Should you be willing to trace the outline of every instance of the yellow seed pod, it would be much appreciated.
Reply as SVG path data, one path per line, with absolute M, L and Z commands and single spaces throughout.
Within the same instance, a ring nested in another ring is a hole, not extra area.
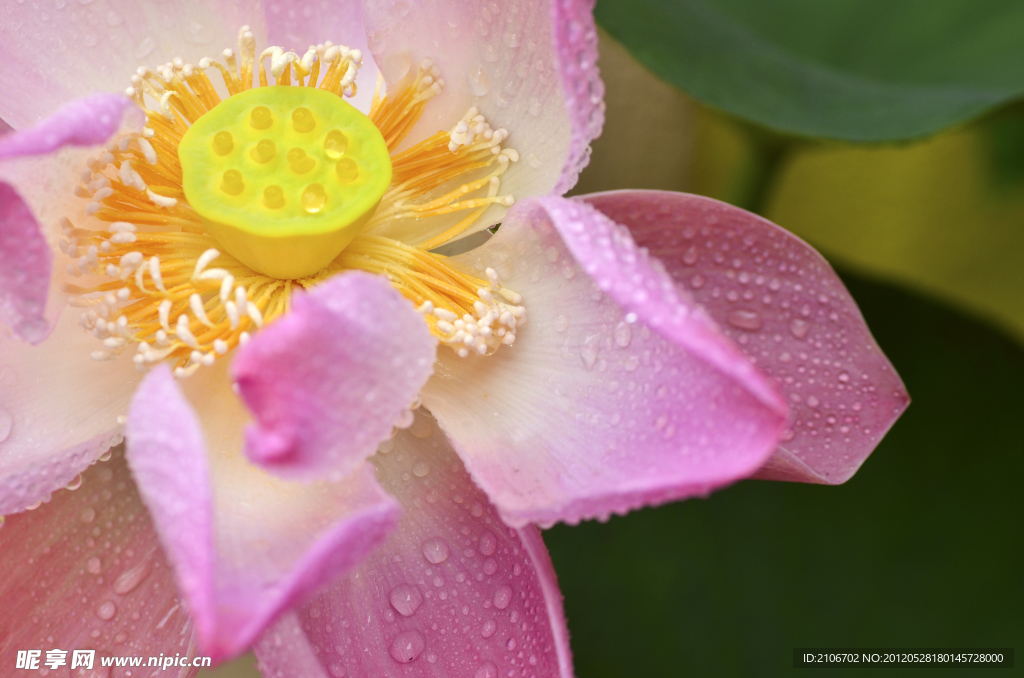
M 315 88 L 281 86 L 249 89 L 226 99 L 195 122 L 183 137 L 178 149 L 185 197 L 222 248 L 254 270 L 276 278 L 291 279 L 312 275 L 335 259 L 373 213 L 391 182 L 392 169 L 387 147 L 379 131 L 365 115 L 333 93 Z

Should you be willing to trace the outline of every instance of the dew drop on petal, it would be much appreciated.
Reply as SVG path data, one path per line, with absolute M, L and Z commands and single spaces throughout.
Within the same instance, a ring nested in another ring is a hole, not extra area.
M 13 418 L 7 410 L 0 407 L 0 442 L 2 442 L 8 438 L 13 427 Z
M 501 585 L 495 591 L 492 601 L 496 608 L 503 610 L 507 608 L 511 603 L 512 597 L 512 588 L 506 585 Z
M 422 547 L 422 551 L 425 558 L 432 564 L 438 564 L 444 562 L 449 556 L 449 548 L 445 540 L 439 537 L 434 537 L 423 542 Z
M 491 637 L 495 634 L 497 627 L 497 623 L 493 620 L 489 620 L 485 622 L 480 631 L 482 637 L 486 639 Z
M 389 601 L 396 611 L 404 617 L 408 617 L 413 615 L 423 602 L 423 596 L 419 589 L 415 585 L 409 584 L 400 584 L 392 589 L 389 595 Z
M 479 544 L 479 549 L 480 553 L 486 556 L 490 556 L 495 552 L 497 544 L 497 537 L 490 531 L 486 529 L 480 537 Z
M 493 662 L 487 661 L 478 668 L 474 674 L 473 678 L 498 678 L 498 671 L 497 667 Z
M 425 640 L 423 636 L 419 631 L 413 630 L 408 630 L 397 635 L 392 642 L 389 651 L 392 658 L 399 663 L 409 663 L 415 661 L 422 653 L 426 646 Z
M 117 609 L 115 603 L 112 601 L 105 601 L 96 609 L 95 613 L 98 618 L 104 621 L 110 621 L 116 614 Z

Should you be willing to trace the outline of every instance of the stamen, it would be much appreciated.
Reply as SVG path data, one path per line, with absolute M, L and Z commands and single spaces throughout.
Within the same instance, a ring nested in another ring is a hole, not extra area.
M 519 154 L 504 145 L 509 132 L 493 128 L 475 107 L 453 126 L 399 153 L 397 149 L 421 117 L 426 104 L 445 85 L 432 61 L 424 60 L 407 80 L 386 93 L 380 79 L 368 117 L 383 136 L 393 169 L 392 180 L 372 217 L 337 258 L 307 277 L 274 279 L 251 269 L 216 242 L 185 193 L 178 147 L 188 130 L 222 103 L 224 93 L 230 98 L 259 86 L 316 88 L 340 97 L 353 97 L 362 53 L 330 42 L 309 46 L 302 55 L 273 46 L 258 52 L 251 28 L 241 27 L 237 50 L 225 49 L 218 59 L 202 58 L 195 65 L 178 58 L 155 69 L 138 68 L 124 92 L 145 111 L 146 123 L 140 133 L 124 133 L 88 161 L 74 194 L 86 200 L 84 228 L 62 217 L 60 249 L 68 258 L 64 269 L 78 281 L 65 283 L 70 305 L 81 309 L 80 324 L 103 344 L 91 356 L 97 360 L 112 360 L 135 344 L 135 366 L 143 370 L 160 361 L 170 361 L 181 378 L 246 343 L 255 331 L 288 312 L 293 288 L 308 288 L 343 270 L 359 269 L 386 276 L 419 309 L 434 335 L 460 355 L 487 354 L 513 343 L 526 314 L 520 295 L 502 288 L 495 272 L 488 268 L 486 281 L 458 269 L 428 250 L 462 234 L 492 206 L 510 206 L 513 196 L 501 195 L 501 177 Z M 305 143 L 286 143 L 276 134 L 266 138 L 276 145 L 273 160 L 304 181 L 296 204 L 312 215 L 331 209 L 325 179 L 312 179 L 322 159 L 332 162 L 330 181 L 363 182 L 365 170 L 351 160 L 360 142 L 333 128 L 320 129 L 316 111 L 300 105 L 281 120 L 300 134 L 323 134 L 323 158 L 318 158 Z M 210 138 L 214 154 L 228 159 L 246 141 L 229 133 Z M 291 197 L 258 188 L 269 209 L 283 209 Z M 241 175 L 238 195 L 247 195 L 249 179 Z M 401 241 L 381 235 L 402 231 Z M 214 181 L 229 182 L 223 171 Z

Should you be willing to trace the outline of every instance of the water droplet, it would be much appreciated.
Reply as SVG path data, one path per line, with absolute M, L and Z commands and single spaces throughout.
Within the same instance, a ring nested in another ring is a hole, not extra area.
M 8 438 L 13 427 L 13 418 L 9 412 L 0 406 L 0 442 L 2 442 Z
M 749 331 L 758 331 L 762 326 L 762 320 L 759 314 L 753 311 L 737 309 L 730 312 L 727 317 L 727 322 L 734 327 Z
M 314 183 L 306 187 L 302 195 L 302 205 L 304 210 L 310 214 L 315 214 L 321 211 L 325 205 L 328 197 L 322 184 Z
M 529 166 L 533 169 L 538 169 L 542 167 L 542 162 L 538 156 L 533 153 L 527 154 L 527 162 Z
M 483 564 L 482 568 L 484 573 L 489 576 L 495 574 L 498 569 L 497 561 L 493 558 L 488 558 Z
M 475 672 L 473 678 L 498 678 L 498 670 L 496 665 L 492 662 L 489 661 L 482 664 Z
M 514 651 L 517 646 L 517 642 L 515 638 L 509 638 L 506 643 L 506 647 L 509 652 Z
M 263 202 L 266 207 L 272 209 L 278 209 L 284 206 L 285 202 L 284 192 L 280 186 L 272 185 L 265 188 L 263 194 Z
M 332 678 L 344 678 L 345 674 L 345 670 L 341 664 L 335 663 L 331 663 L 328 668 L 328 670 Z
M 698 273 L 693 276 L 690 281 L 690 284 L 693 289 L 701 289 L 704 285 L 706 281 L 702 275 Z
M 304 107 L 299 107 L 292 112 L 292 122 L 295 130 L 301 133 L 306 133 L 312 131 L 316 126 L 316 121 L 313 115 L 309 109 Z
M 426 646 L 425 640 L 423 636 L 419 631 L 414 630 L 410 630 L 401 633 L 396 636 L 391 645 L 389 650 L 390 654 L 395 661 L 399 663 L 409 663 L 415 661 L 422 653 Z
M 150 54 L 156 48 L 156 42 L 152 37 L 146 36 L 137 43 L 134 48 L 133 55 L 136 59 L 142 59 Z
M 841 382 L 845 383 L 849 382 L 850 378 L 850 375 L 846 372 L 844 371 L 839 374 L 837 378 Z
M 682 259 L 684 264 L 692 266 L 698 261 L 699 255 L 698 251 L 695 246 L 691 246 L 684 254 Z
M 495 634 L 497 627 L 497 623 L 493 620 L 487 620 L 483 625 L 480 631 L 482 637 L 486 639 L 491 637 Z
M 336 164 L 336 173 L 339 180 L 346 183 L 354 181 L 359 175 L 358 165 L 350 158 L 343 158 Z
M 250 115 L 250 124 L 253 128 L 262 130 L 267 129 L 274 123 L 270 109 L 265 106 L 257 106 L 252 111 Z
M 507 608 L 511 603 L 512 599 L 512 588 L 506 585 L 502 585 L 495 590 L 492 601 L 496 608 L 503 610 Z
M 329 158 L 337 160 L 342 157 L 346 150 L 349 142 L 348 137 L 340 130 L 335 129 L 328 132 L 324 140 L 324 149 L 325 153 Z
M 630 325 L 625 322 L 619 322 L 614 331 L 614 338 L 617 346 L 624 348 L 628 347 L 631 341 L 632 335 L 632 331 Z
M 439 537 L 434 537 L 423 542 L 422 547 L 422 551 L 425 558 L 432 564 L 438 564 L 444 562 L 449 556 L 449 547 L 445 540 Z
M 806 321 L 801 319 L 793 319 L 790 324 L 790 331 L 793 336 L 798 339 L 804 339 L 807 335 L 811 324 Z
M 470 91 L 475 96 L 481 97 L 488 94 L 490 86 L 490 80 L 488 75 L 481 64 L 475 69 L 471 70 L 467 75 L 467 79 Z
M 389 599 L 392 606 L 398 613 L 405 617 L 412 616 L 423 602 L 423 596 L 419 589 L 415 585 L 409 584 L 400 584 L 392 589 L 389 595 Z
M 413 467 L 413 474 L 418 477 L 426 477 L 430 472 L 430 467 L 428 463 L 424 461 L 420 461 L 415 463 Z
M 806 404 L 812 408 L 816 408 L 820 403 L 819 399 L 813 395 L 811 395 L 806 398 Z
M 490 556 L 495 552 L 497 544 L 497 537 L 490 531 L 486 529 L 480 537 L 478 547 L 481 554 L 486 556 Z
M 109 621 L 116 615 L 117 609 L 113 601 L 106 601 L 99 606 L 96 610 L 95 613 L 98 618 L 104 621 Z
M 86 562 L 86 571 L 92 574 L 100 574 L 102 567 L 100 559 L 94 556 L 89 558 Z
M 148 556 L 145 560 L 126 570 L 118 577 L 113 586 L 114 593 L 121 595 L 129 593 L 140 585 L 150 573 L 152 568 L 152 561 Z
M 212 143 L 215 153 L 220 156 L 226 156 L 233 150 L 234 146 L 233 136 L 227 130 L 221 130 L 214 135 Z
M 81 487 L 83 481 L 83 477 L 81 473 L 78 473 L 65 487 L 65 489 L 72 491 L 77 489 Z
M 80 520 L 84 523 L 90 523 L 94 520 L 96 516 L 96 512 L 94 508 L 90 507 L 84 509 L 80 515 Z

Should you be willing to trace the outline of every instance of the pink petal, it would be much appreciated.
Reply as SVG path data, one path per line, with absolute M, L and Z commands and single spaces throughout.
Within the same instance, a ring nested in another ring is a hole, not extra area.
M 48 341 L 34 347 L 9 337 L 0 337 L 0 514 L 18 512 L 43 499 L 69 482 L 121 439 L 121 426 L 117 418 L 126 412 L 131 395 L 140 377 L 128 355 L 112 361 L 96 362 L 89 355 L 100 346 L 98 340 L 78 325 L 79 309 L 65 309 Z
M 8 327 L 21 339 L 37 344 L 47 337 L 50 330 L 45 315 L 45 308 L 51 273 L 52 254 L 36 220 L 27 206 L 14 189 L 5 183 L 0 182 L 0 322 Z
M 80 146 L 92 146 L 102 144 L 119 130 L 126 110 L 134 106 L 130 100 L 122 94 L 99 93 L 88 96 L 67 103 L 43 121 L 27 129 L 3 137 L 0 141 L 0 159 L 50 153 L 67 145 Z
M 0 320 L 24 340 L 36 343 L 43 341 L 49 333 L 49 325 L 44 314 L 51 276 L 52 254 L 37 219 L 23 197 L 16 189 L 0 179 Z M 21 157 L 48 154 L 67 146 L 91 146 L 103 143 L 120 128 L 124 112 L 131 104 L 123 95 L 100 94 L 72 102 L 35 127 L 0 137 L 0 161 Z M 45 201 L 53 204 L 52 186 L 32 186 L 29 179 L 29 198 L 39 199 L 38 193 L 46 192 Z M 27 180 L 23 166 L 11 165 L 0 176 L 17 175 L 15 182 L 24 186 Z M 63 167 L 65 173 L 76 174 Z
M 236 48 L 238 28 L 244 24 L 251 24 L 263 46 L 262 10 L 254 0 L 209 3 L 193 2 L 171 2 L 156 9 L 133 0 L 100 0 L 87 3 L 74 3 L 42 9 L 30 3 L 5 6 L 4 22 L 0 24 L 0 59 L 6 66 L 0 73 L 0 116 L 17 129 L 23 129 L 51 114 L 67 101 L 96 92 L 123 92 L 138 66 L 155 67 L 178 57 L 194 64 L 202 57 L 217 57 L 224 48 Z
M 438 375 L 424 388 L 423 399 L 450 437 L 471 474 L 510 523 L 574 521 L 708 492 L 757 470 L 773 450 L 786 421 L 786 406 L 769 382 L 696 305 L 634 244 L 625 230 L 582 202 L 550 197 L 519 203 L 509 214 L 498 233 L 483 246 L 451 261 L 480 275 L 486 266 L 496 267 L 504 285 L 525 297 L 526 323 L 518 329 L 515 344 L 488 356 L 457 357 L 447 349 L 439 351 Z
M 186 401 L 166 366 L 160 366 L 148 375 L 133 399 L 127 428 L 129 464 L 177 574 L 177 580 L 195 620 L 203 652 L 219 660 L 243 651 L 267 624 L 314 589 L 355 565 L 383 540 L 398 519 L 398 507 L 377 485 L 367 464 L 341 482 L 305 484 L 284 482 L 246 463 L 240 452 L 240 430 L 245 411 L 232 395 L 223 368 L 192 386 L 203 393 Z M 210 441 L 209 454 L 202 440 Z M 202 427 L 196 411 L 203 414 Z
M 806 243 L 765 219 L 720 202 L 699 196 L 653 191 L 625 191 L 587 196 L 583 198 L 613 219 L 628 226 L 636 241 L 661 260 L 680 287 L 688 290 L 762 371 L 774 378 L 791 405 L 793 422 L 771 460 L 755 477 L 834 484 L 844 482 L 852 476 L 908 405 L 909 398 L 898 375 L 871 335 L 855 303 L 828 263 Z
M 592 0 L 498 0 L 490 2 L 435 0 L 413 3 L 384 0 L 364 0 L 370 49 L 390 88 L 426 57 L 432 59 L 439 68 L 446 85 L 439 96 L 431 101 L 411 138 L 417 140 L 440 130 L 450 130 L 474 104 L 495 128 L 504 127 L 511 133 L 507 143 L 521 155 L 502 178 L 502 189 L 519 199 L 554 192 L 561 194 L 574 185 L 578 174 L 589 161 L 589 142 L 599 135 L 603 122 L 603 88 L 596 65 L 597 52 Z M 476 230 L 500 220 L 500 210 L 483 217 Z
M 93 466 L 83 477 L 79 490 L 57 492 L 50 502 L 35 510 L 9 517 L 0 532 L 0 549 L 4 564 L 0 587 L 0 650 L 4 663 L 4 675 L 36 675 L 38 671 L 14 671 L 16 650 L 43 650 L 60 649 L 69 651 L 67 665 L 49 675 L 111 675 L 101 671 L 100 656 L 197 655 L 192 625 L 175 588 L 172 571 L 130 477 L 120 451 L 111 461 Z M 95 674 L 79 671 L 69 672 L 73 649 L 96 649 Z M 194 676 L 198 669 L 167 672 L 167 676 Z M 128 670 L 114 670 L 113 677 L 122 678 Z
M 307 293 L 294 293 L 290 312 L 260 333 L 241 350 L 232 368 L 242 397 L 259 422 L 246 430 L 245 453 L 251 461 L 282 477 L 310 480 L 326 476 L 340 478 L 358 469 L 397 424 L 431 374 L 437 344 L 422 316 L 382 277 L 356 272 L 335 276 Z
M 420 410 L 410 430 L 402 431 L 373 458 L 381 484 L 400 499 L 405 510 L 396 532 L 360 567 L 321 592 L 265 633 L 254 646 L 265 675 L 300 675 L 304 678 L 402 676 L 488 678 L 507 675 L 572 678 L 572 664 L 560 593 L 545 546 L 534 526 L 516 530 L 504 525 L 496 510 L 473 482 L 431 417 Z

